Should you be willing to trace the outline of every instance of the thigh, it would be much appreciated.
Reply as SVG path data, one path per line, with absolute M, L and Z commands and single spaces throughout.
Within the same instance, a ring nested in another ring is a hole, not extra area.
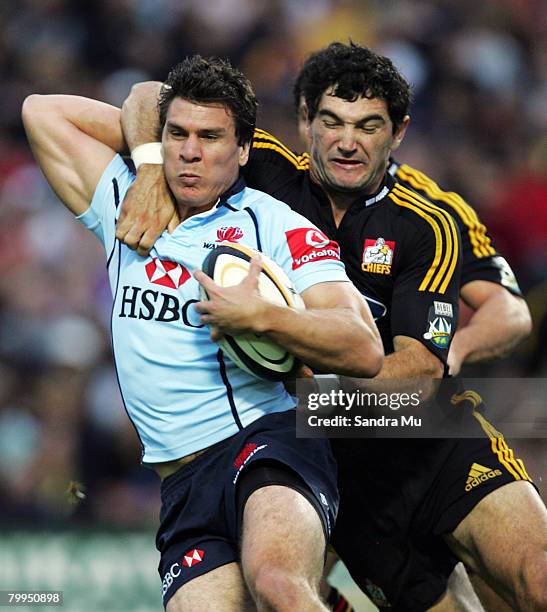
M 471 512 L 467 515 L 447 538 L 448 543 L 454 551 L 471 569 L 502 590 L 518 576 L 524 560 L 527 556 L 547 550 L 547 511 L 538 493 L 530 483 L 523 481 L 508 484 L 492 492 L 481 500 Z
M 314 584 L 318 584 L 322 573 L 326 543 L 322 523 L 317 511 L 303 495 L 293 489 L 283 486 L 267 486 L 254 491 L 248 499 L 244 509 L 242 534 L 241 557 L 244 574 L 251 584 L 265 562 L 277 566 L 289 568 L 293 575 L 302 577 Z
M 432 536 L 432 517 L 424 508 L 424 502 L 451 446 L 439 441 L 416 440 L 349 440 L 337 441 L 333 446 L 339 469 L 340 508 L 332 539 L 333 545 L 358 585 L 378 607 L 389 607 L 394 610 L 423 611 L 440 601 L 447 589 L 448 578 L 456 562 L 443 540 Z M 434 553 L 421 547 L 427 539 L 428 545 L 438 539 L 439 550 Z
M 244 582 L 239 564 L 235 563 L 229 563 L 195 579 L 181 586 L 171 598 L 166 607 L 166 612 L 194 612 L 198 610 L 202 612 L 217 612 L 221 610 L 225 612 L 249 612 L 256 610 Z

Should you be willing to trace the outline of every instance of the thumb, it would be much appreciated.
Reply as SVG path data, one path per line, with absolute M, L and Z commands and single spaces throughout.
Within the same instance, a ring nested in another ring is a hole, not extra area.
M 262 270 L 262 261 L 260 255 L 254 255 L 251 259 L 250 266 L 247 276 L 244 280 L 244 282 L 250 284 L 254 288 L 258 288 L 258 279 L 260 274 Z

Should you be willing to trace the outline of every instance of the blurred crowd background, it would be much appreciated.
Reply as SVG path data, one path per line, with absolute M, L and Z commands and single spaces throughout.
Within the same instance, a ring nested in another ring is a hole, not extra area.
M 158 511 L 158 481 L 154 474 L 139 466 L 140 446 L 120 400 L 111 356 L 109 331 L 110 299 L 103 254 L 98 242 L 72 219 L 47 186 L 28 149 L 19 117 L 22 101 L 30 93 L 67 93 L 91 96 L 120 106 L 135 81 L 165 78 L 169 68 L 188 53 L 226 55 L 251 78 L 261 103 L 260 126 L 273 132 L 294 149 L 299 149 L 291 84 L 306 54 L 332 41 L 353 39 L 391 57 L 414 86 L 412 124 L 398 158 L 428 173 L 444 187 L 459 192 L 473 204 L 494 235 L 497 248 L 511 261 L 534 315 L 534 334 L 510 359 L 471 370 L 470 376 L 546 377 L 547 299 L 547 5 L 544 0 L 227 0 L 10 0 L 0 3 L 0 341 L 0 520 L 5 525 L 57 526 L 94 524 L 135 527 L 155 525 Z M 517 442 L 531 463 L 529 470 L 539 481 L 547 468 L 546 441 Z M 71 481 L 84 483 L 86 499 L 76 506 L 68 504 L 66 491 Z

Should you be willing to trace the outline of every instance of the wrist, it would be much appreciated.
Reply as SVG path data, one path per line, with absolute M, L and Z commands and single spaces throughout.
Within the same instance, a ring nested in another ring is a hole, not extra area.
M 284 314 L 278 311 L 282 311 L 285 309 L 260 298 L 261 305 L 253 319 L 252 325 L 253 327 L 253 332 L 259 334 L 265 334 L 274 331 L 274 321 Z
M 457 331 L 453 338 L 449 348 L 449 351 L 453 359 L 462 365 L 471 351 L 471 347 L 467 341 L 467 333 L 465 333 L 466 328 L 462 328 Z
M 161 142 L 150 142 L 139 145 L 132 150 L 131 157 L 135 165 L 137 171 L 142 164 L 150 164 L 159 165 L 163 164 L 163 157 L 161 147 L 162 147 Z

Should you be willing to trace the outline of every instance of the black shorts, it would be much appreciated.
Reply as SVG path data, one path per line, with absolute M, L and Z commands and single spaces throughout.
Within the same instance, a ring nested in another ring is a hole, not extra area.
M 162 504 L 156 545 L 161 554 L 159 569 L 162 585 L 164 606 L 182 584 L 221 566 L 239 559 L 240 524 L 243 507 L 248 496 L 256 489 L 271 484 L 281 484 L 292 487 L 304 495 L 317 510 L 328 538 L 338 510 L 339 501 L 336 482 L 336 466 L 327 440 L 295 439 L 295 410 L 265 415 L 232 437 L 215 445 L 163 481 L 161 487 Z
M 427 610 L 446 592 L 448 578 L 458 560 L 445 543 L 441 535 L 451 533 L 481 499 L 495 489 L 515 480 L 530 480 L 522 462 L 515 458 L 505 442 L 477 410 L 468 416 L 476 422 L 477 434 L 484 433 L 483 437 L 460 439 L 403 439 L 331 440 L 339 471 L 340 511 L 331 541 L 356 582 L 378 607 L 390 607 L 390 612 Z

